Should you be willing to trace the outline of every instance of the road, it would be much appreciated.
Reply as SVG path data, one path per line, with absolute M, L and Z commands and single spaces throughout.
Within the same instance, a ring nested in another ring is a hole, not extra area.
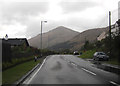
M 52 55 L 47 57 L 45 58 L 47 59 L 45 59 L 40 67 L 41 68 L 39 68 L 23 83 L 26 84 L 111 84 L 116 86 L 120 84 L 118 80 L 119 80 L 119 79 L 118 75 L 117 75 L 113 73 L 108 72 L 97 68 L 91 63 L 82 59 L 72 55 Z

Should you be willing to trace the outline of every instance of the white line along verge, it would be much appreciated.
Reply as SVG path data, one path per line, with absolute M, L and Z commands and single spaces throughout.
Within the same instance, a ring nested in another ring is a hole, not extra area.
M 120 85 L 112 81 L 108 81 L 112 84 L 118 86 L 120 86 Z
M 29 84 L 31 81 L 39 71 L 40 71 L 46 60 L 46 57 L 43 61 L 43 62 L 40 67 L 30 79 L 26 84 Z
M 93 75 L 97 75 L 96 74 L 84 68 L 80 68 L 87 72 Z

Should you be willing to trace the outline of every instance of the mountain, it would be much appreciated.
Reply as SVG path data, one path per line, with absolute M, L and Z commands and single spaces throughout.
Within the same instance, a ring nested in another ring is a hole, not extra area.
M 97 40 L 97 38 L 101 33 L 106 32 L 108 31 L 108 27 L 104 27 L 106 28 L 101 28 L 91 29 L 84 31 L 80 33 L 71 39 L 66 42 L 55 45 L 51 47 L 50 48 L 50 49 L 55 50 L 68 49 L 70 49 L 74 51 L 75 50 L 79 50 L 84 44 L 87 39 L 90 43 L 91 43 Z
M 58 44 L 63 43 L 71 39 L 80 33 L 78 32 L 77 32 L 63 26 L 60 26 L 48 32 L 42 34 L 42 47 L 45 48 L 51 47 Z M 28 41 L 31 47 L 32 46 L 38 48 L 40 48 L 41 39 L 40 41 L 41 34 L 40 36 L 40 34 L 36 36 L 28 40 Z

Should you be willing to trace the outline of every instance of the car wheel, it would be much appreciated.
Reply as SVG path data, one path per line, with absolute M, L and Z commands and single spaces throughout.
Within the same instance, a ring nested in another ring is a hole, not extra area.
M 93 59 L 94 60 L 95 60 L 94 56 Z
M 106 61 L 110 60 L 108 59 L 107 57 Z
M 96 58 L 97 61 L 99 61 L 99 58 Z

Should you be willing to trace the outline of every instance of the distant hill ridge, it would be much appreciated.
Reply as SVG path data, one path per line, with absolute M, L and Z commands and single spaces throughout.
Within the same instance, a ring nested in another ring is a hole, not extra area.
M 82 32 L 77 35 L 70 40 L 66 41 L 68 42 L 58 44 L 51 47 L 50 48 L 50 49 L 55 50 L 65 49 L 69 49 L 73 51 L 76 50 L 80 50 L 80 49 L 84 44 L 86 40 L 87 40 L 92 43 L 93 42 L 95 42 L 96 41 L 98 36 L 103 32 L 107 32 L 108 31 L 108 27 L 104 27 L 106 28 L 100 28 L 90 29 Z
M 43 48 L 46 48 L 51 47 L 57 44 L 66 42 L 67 41 L 71 39 L 75 36 L 79 34 L 79 32 L 72 30 L 63 26 L 60 26 L 54 29 L 49 31 L 50 32 L 43 33 L 42 39 L 43 38 L 42 42 L 43 44 Z M 36 36 L 28 40 L 28 41 L 31 47 L 32 46 L 38 48 L 40 48 L 40 42 L 41 44 L 40 40 L 41 42 L 40 38 L 40 34 Z
M 97 38 L 102 32 L 106 32 L 108 31 L 108 27 L 100 28 L 91 29 L 84 31 L 80 33 L 76 31 L 70 29 L 63 26 L 60 26 L 54 29 L 49 31 L 50 32 L 43 33 L 43 48 L 48 48 L 52 50 L 58 50 L 65 49 L 69 49 L 75 51 L 73 50 L 78 50 L 84 45 L 85 41 L 85 40 L 89 40 L 89 42 L 93 42 L 97 40 Z M 40 34 L 36 36 L 28 40 L 28 41 L 31 47 L 32 46 L 38 48 L 40 48 Z

